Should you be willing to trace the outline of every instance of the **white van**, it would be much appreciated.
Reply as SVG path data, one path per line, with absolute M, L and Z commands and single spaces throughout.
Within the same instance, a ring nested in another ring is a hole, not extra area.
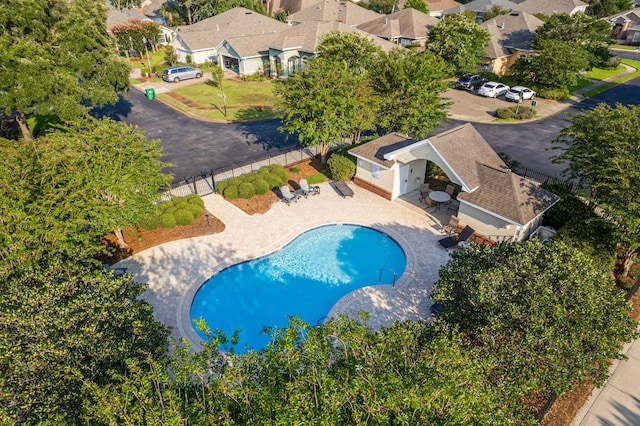
M 194 78 L 201 78 L 203 74 L 201 70 L 199 69 L 187 66 L 172 66 L 174 67 L 165 68 L 162 76 L 163 80 L 167 82 L 173 82 L 177 83 L 181 80 L 184 80 Z

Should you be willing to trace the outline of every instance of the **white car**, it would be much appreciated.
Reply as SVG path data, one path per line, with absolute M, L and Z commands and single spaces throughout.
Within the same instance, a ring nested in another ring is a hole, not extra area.
M 521 86 L 514 86 L 509 90 L 505 96 L 505 99 L 508 100 L 518 102 L 521 98 L 522 100 L 533 99 L 535 96 L 535 92 L 527 87 Z
M 495 82 L 487 82 L 478 90 L 478 94 L 482 96 L 495 98 L 498 96 L 505 95 L 509 90 L 509 86 L 501 83 Z

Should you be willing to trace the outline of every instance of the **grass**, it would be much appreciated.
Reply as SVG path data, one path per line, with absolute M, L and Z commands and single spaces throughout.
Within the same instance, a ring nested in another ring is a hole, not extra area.
M 634 51 L 640 49 L 640 46 L 625 45 L 621 45 L 615 44 L 617 45 L 612 46 L 611 49 L 618 50 L 625 50 Z
M 618 84 L 621 84 L 627 81 L 640 76 L 640 61 L 633 60 L 627 59 L 622 59 L 622 63 L 623 63 L 636 69 L 636 71 L 627 75 L 621 77 L 598 87 L 584 93 L 584 97 L 589 97 L 608 89 Z
M 589 79 L 600 80 L 604 80 L 625 71 L 625 67 L 619 66 L 614 69 L 603 69 L 595 67 L 584 76 Z

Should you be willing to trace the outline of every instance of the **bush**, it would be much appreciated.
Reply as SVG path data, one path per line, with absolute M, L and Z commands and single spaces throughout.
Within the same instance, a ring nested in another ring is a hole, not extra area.
M 327 178 L 327 176 L 321 172 L 319 172 L 315 174 L 308 177 L 307 180 L 308 184 L 313 185 L 320 183 L 325 182 Z
M 270 187 L 269 182 L 262 178 L 257 178 L 253 183 L 255 193 L 261 195 L 265 194 L 269 191 Z
M 195 219 L 201 216 L 204 210 L 202 206 L 195 204 L 189 204 L 184 208 L 193 214 L 193 219 Z
M 615 69 L 619 67 L 621 63 L 621 58 L 618 56 L 612 56 L 606 61 L 605 68 L 610 69 Z
M 515 117 L 515 112 L 511 107 L 507 107 L 505 108 L 498 108 L 496 111 L 496 116 L 501 119 L 514 119 Z
M 239 197 L 247 199 L 253 197 L 255 193 L 254 187 L 252 183 L 250 182 L 244 182 L 238 186 L 238 193 Z
M 194 219 L 193 214 L 192 212 L 186 209 L 179 209 L 174 213 L 175 223 L 180 226 L 184 226 L 188 225 L 192 223 Z
M 538 96 L 548 99 L 553 100 L 560 100 L 568 98 L 570 95 L 569 90 L 565 87 L 561 88 L 540 88 L 537 92 Z
M 176 221 L 174 215 L 169 213 L 164 213 L 159 217 L 160 225 L 165 228 L 172 228 L 176 226 Z
M 171 214 L 173 214 L 177 209 L 178 208 L 173 205 L 172 206 L 165 209 L 164 213 Z
M 271 173 L 268 174 L 263 178 L 268 182 L 269 188 L 272 189 L 278 188 L 284 183 L 281 178 L 281 177 Z
M 568 245 L 582 252 L 591 258 L 596 266 L 605 273 L 609 273 L 614 269 L 616 261 L 616 242 L 618 241 L 615 227 L 602 218 L 592 214 L 591 218 L 576 217 L 572 218 L 555 234 L 554 238 L 562 240 Z
M 250 172 L 242 177 L 243 182 L 252 182 L 258 178 L 259 178 L 259 176 L 257 172 Z
M 234 199 L 238 198 L 238 186 L 232 185 L 233 186 L 228 186 L 224 191 L 224 197 L 230 199 Z
M 152 230 L 157 229 L 160 225 L 160 221 L 158 216 L 154 214 L 140 221 L 139 226 L 144 230 Z
M 204 206 L 204 202 L 201 197 L 197 194 L 191 194 L 186 197 L 186 199 L 189 204 L 194 204 L 202 207 Z
M 253 82 L 259 82 L 267 80 L 267 76 L 266 78 L 262 73 L 257 73 L 253 74 L 240 76 L 242 81 Z
M 300 167 L 296 166 L 292 167 L 291 166 L 290 171 L 295 174 L 301 173 L 299 172 L 301 171 Z
M 224 180 L 217 182 L 216 189 L 217 193 L 222 195 L 224 192 L 224 191 L 229 184 L 229 181 L 227 180 Z
M 174 204 L 170 201 L 163 201 L 156 206 L 156 210 L 161 213 L 165 212 L 167 208 L 174 206 L 172 205 Z
M 171 201 L 173 201 L 173 205 L 178 208 L 182 206 L 187 205 L 188 203 L 187 199 L 184 197 L 176 197 Z
M 336 154 L 332 154 L 327 163 L 332 178 L 335 180 L 347 181 L 352 179 L 354 175 L 356 170 L 356 166 L 351 160 L 346 157 Z
M 268 167 L 270 173 L 280 177 L 281 181 L 282 184 L 288 181 L 288 173 L 282 165 L 278 164 L 273 164 L 269 166 Z
M 519 107 L 515 106 L 511 106 L 506 108 L 500 108 L 496 110 L 496 114 L 498 118 L 505 119 L 517 119 L 521 120 L 530 119 L 534 117 L 534 111 L 529 107 L 520 105 Z

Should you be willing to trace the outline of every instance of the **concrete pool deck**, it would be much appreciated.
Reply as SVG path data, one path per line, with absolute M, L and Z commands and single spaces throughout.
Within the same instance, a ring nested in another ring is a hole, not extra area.
M 432 302 L 429 297 L 433 283 L 438 280 L 438 269 L 448 261 L 448 252 L 436 242 L 444 236 L 438 219 L 416 206 L 401 200 L 391 202 L 350 183 L 355 194 L 353 198 L 343 199 L 330 183 L 322 183 L 320 195 L 302 198 L 295 204 L 276 203 L 267 213 L 249 216 L 217 194 L 203 197 L 207 209 L 225 224 L 225 230 L 221 233 L 171 242 L 148 249 L 122 261 L 117 266 L 127 268 L 137 281 L 147 283 L 148 288 L 142 297 L 153 306 L 155 318 L 171 328 L 174 339 L 187 338 L 192 347 L 198 347 L 200 340 L 191 326 L 189 315 L 190 304 L 198 288 L 214 274 L 231 265 L 270 253 L 282 247 L 306 230 L 327 224 L 348 223 L 368 226 L 386 232 L 402 246 L 407 256 L 407 268 L 394 285 L 380 285 L 359 289 L 342 298 L 326 315 L 330 318 L 341 312 L 356 319 L 362 309 L 372 314 L 368 323 L 373 328 L 389 325 L 395 320 L 430 318 L 429 308 Z

